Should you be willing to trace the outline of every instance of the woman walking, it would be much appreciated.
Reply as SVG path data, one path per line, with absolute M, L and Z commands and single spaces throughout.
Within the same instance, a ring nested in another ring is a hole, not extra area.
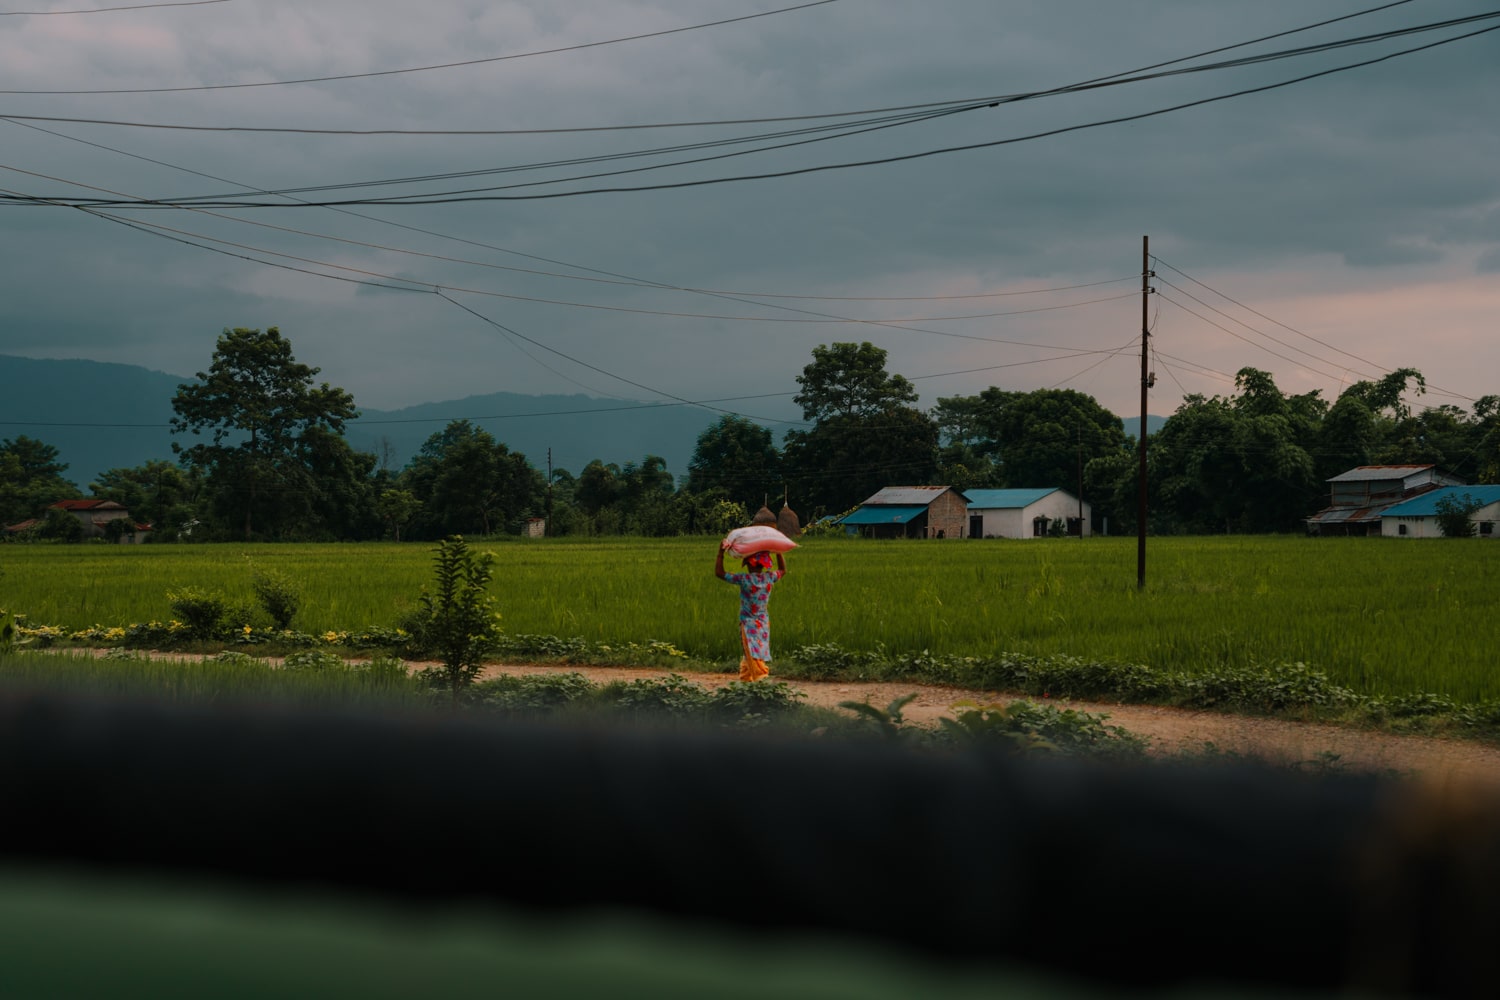
M 782 553 L 775 553 L 776 570 L 770 570 L 772 560 L 770 552 L 755 552 L 743 557 L 745 573 L 726 573 L 724 566 L 725 543 L 720 544 L 714 570 L 718 578 L 737 585 L 740 590 L 740 610 L 739 619 L 742 644 L 742 657 L 740 665 L 740 680 L 748 682 L 760 679 L 770 673 L 766 662 L 771 659 L 768 602 L 772 588 L 787 572 Z

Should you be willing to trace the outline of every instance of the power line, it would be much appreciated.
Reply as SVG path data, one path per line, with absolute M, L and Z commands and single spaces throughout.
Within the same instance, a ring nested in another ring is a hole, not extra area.
M 819 295 L 703 288 L 632 278 L 573 263 L 546 258 L 343 209 L 329 209 L 355 218 L 481 248 L 608 276 L 596 277 L 517 267 L 424 252 L 324 234 L 226 215 L 208 210 L 195 208 L 200 214 L 281 232 L 340 242 L 349 245 L 528 275 L 549 277 L 572 281 L 683 292 L 735 299 L 770 299 L 861 302 L 903 301 L 953 301 L 996 298 L 1077 290 L 1136 280 L 1134 275 L 1098 281 L 1043 288 L 981 293 L 917 296 L 883 296 Z M 170 169 L 230 184 L 237 182 L 182 166 L 40 127 L 0 114 L 0 120 L 62 139 Z M 271 193 L 245 184 L 236 185 L 263 195 Z M 58 182 L 85 186 L 61 178 L 47 177 Z
M 132 220 L 133 228 L 155 231 L 192 240 L 201 240 L 249 252 L 264 254 L 359 275 L 364 279 L 374 279 L 379 287 L 418 291 L 447 290 L 521 302 L 619 313 L 724 322 L 829 325 L 869 325 L 892 329 L 913 330 L 937 336 L 1054 350 L 1063 349 L 1056 345 L 1016 341 L 950 331 L 919 329 L 908 324 L 920 322 L 952 322 L 1033 314 L 1111 302 L 1134 296 L 1130 293 L 1070 303 L 999 312 L 887 320 L 832 317 L 764 317 L 673 311 L 543 298 L 397 276 L 375 271 L 263 248 L 154 223 Z M 93 209 L 81 209 L 98 217 L 124 223 L 120 217 Z
M 480 320 L 514 337 L 518 338 L 585 368 L 643 390 L 688 405 L 694 405 L 727 415 L 739 416 L 765 423 L 795 423 L 775 418 L 761 418 L 709 405 L 698 403 L 633 380 L 557 350 L 482 314 L 448 295 L 444 289 L 439 288 L 435 292 L 439 297 Z
M 558 184 L 708 162 L 746 154 L 745 151 L 589 175 L 421 195 L 299 201 L 296 206 L 244 199 L 208 201 L 187 199 L 84 200 L 52 196 L 4 197 L 3 202 L 14 204 L 43 204 L 103 208 L 176 208 L 189 206 L 224 208 L 399 206 L 539 200 L 598 195 L 682 189 L 806 175 L 815 173 L 870 167 L 1020 143 L 1105 126 L 1132 122 L 1244 96 L 1266 92 L 1405 56 L 1500 30 L 1498 25 L 1284 80 L 1147 111 L 1031 133 L 1011 138 L 936 148 L 911 153 L 774 171 L 640 185 L 585 188 L 573 190 L 516 194 L 485 193 L 549 184 Z M 820 140 L 805 140 L 748 151 L 760 152 L 793 147 Z M 1500 17 L 1499 11 L 1481 17 Z
M 37 95 L 84 95 L 149 94 L 192 92 L 243 89 L 373 78 L 457 68 L 557 54 L 661 37 L 799 11 L 832 3 L 838 0 L 812 0 L 799 5 L 714 21 L 599 41 L 506 55 L 406 68 L 263 82 L 152 88 L 69 90 L 0 90 L 0 94 Z
M 1266 315 L 1193 277 L 1167 262 L 1152 258 L 1158 263 L 1177 273 L 1188 280 L 1262 319 L 1306 339 L 1366 365 L 1383 374 L 1379 376 L 1366 376 L 1366 378 L 1378 378 L 1389 372 L 1385 367 L 1373 361 L 1351 353 Z M 1472 402 L 1472 397 L 1436 386 L 1428 386 L 1429 392 Z M 1232 318 L 1181 289 L 1176 289 L 1197 302 L 1227 318 Z M 1325 363 L 1349 371 L 1348 367 L 1330 359 L 1319 359 Z M 1306 352 L 1262 333 L 1261 335 L 1305 354 Z M 1249 329 L 1254 329 L 1238 320 L 1234 320 Z M 1178 287 L 1161 279 L 1171 287 Z M 1309 358 L 1315 356 L 1308 353 Z
M 178 2 L 163 2 L 88 9 L 52 11 L 0 11 L 0 16 L 29 16 L 34 17 L 93 14 L 114 12 L 176 7 L 195 7 L 230 2 L 230 0 L 178 0 Z
M 1276 59 L 1294 57 L 1464 23 L 1468 18 L 1407 28 L 1189 68 L 1164 74 L 1152 71 L 1401 6 L 1413 0 L 1398 0 L 1392 3 L 1241 42 L 1150 65 L 1045 90 L 902 105 L 852 111 L 747 118 L 520 129 L 340 129 L 291 127 L 157 123 L 109 119 L 14 115 L 8 117 L 24 120 L 170 130 L 332 135 L 489 136 L 545 135 L 775 123 L 951 110 L 967 106 L 991 106 L 1151 80 L 1176 75 L 1235 68 Z
M 1382 366 L 1370 360 L 1344 350 L 1270 317 L 1210 286 L 1166 261 L 1156 258 L 1157 263 L 1166 267 L 1190 281 L 1264 320 L 1305 338 L 1321 346 L 1367 365 L 1377 370 L 1382 370 Z
M 1320 371 L 1305 363 L 1280 353 L 1264 345 L 1251 340 L 1235 331 L 1208 318 L 1168 296 L 1163 293 L 1158 292 L 1158 298 L 1173 305 L 1203 322 L 1244 342 L 1260 349 L 1288 363 L 1308 368 L 1321 377 L 1328 379 L 1337 379 L 1338 375 L 1331 375 L 1326 372 Z
M 1333 359 L 1322 357 L 1304 350 L 1260 330 L 1220 310 L 1163 277 L 1158 276 L 1157 280 L 1162 284 L 1182 294 L 1194 302 L 1229 321 L 1237 324 L 1257 335 L 1305 356 L 1319 363 L 1326 364 L 1345 371 L 1352 371 L 1348 367 Z M 1361 377 L 1371 377 L 1360 372 Z

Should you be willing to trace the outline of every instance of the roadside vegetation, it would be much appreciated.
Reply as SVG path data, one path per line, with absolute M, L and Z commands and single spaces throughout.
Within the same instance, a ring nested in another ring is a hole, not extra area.
M 1374 539 L 1318 539 L 1280 536 L 1151 540 L 1146 589 L 1136 589 L 1134 539 L 908 542 L 808 538 L 792 556 L 798 571 L 778 590 L 772 612 L 778 678 L 906 681 L 1022 695 L 1156 704 L 1500 739 L 1500 680 L 1489 667 L 1500 631 L 1492 606 L 1500 581 L 1489 547 Z M 736 658 L 733 595 L 706 571 L 711 554 L 699 538 L 642 543 L 628 540 L 473 542 L 460 554 L 425 545 L 263 545 L 196 547 L 9 547 L 1 580 L 13 648 L 155 650 L 262 657 L 320 653 L 341 660 L 442 661 L 441 684 L 454 702 L 484 661 L 656 666 L 683 674 L 731 671 Z

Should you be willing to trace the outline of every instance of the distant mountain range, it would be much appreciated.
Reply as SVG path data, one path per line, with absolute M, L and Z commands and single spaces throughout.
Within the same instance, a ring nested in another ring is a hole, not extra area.
M 1123 417 L 1122 421 L 1125 434 L 1138 441 L 1139 437 L 1140 417 Z M 1148 436 L 1156 434 L 1165 423 L 1168 418 L 1163 416 L 1147 414 L 1146 423 Z
M 378 455 L 389 468 L 403 468 L 431 435 L 442 430 L 450 420 L 464 418 L 487 430 L 512 451 L 523 453 L 535 468 L 546 470 L 550 448 L 553 467 L 578 474 L 593 458 L 622 465 L 658 454 L 675 476 L 685 474 L 699 434 L 718 418 L 713 412 L 680 404 L 645 404 L 575 395 L 533 395 L 500 393 L 422 404 L 391 411 L 360 407 L 361 417 L 346 427 L 346 436 L 352 447 Z M 129 365 L 77 360 L 42 360 L 0 355 L 0 440 L 26 436 L 57 448 L 65 476 L 86 491 L 90 481 L 108 469 L 137 466 L 152 459 L 175 461 L 169 424 L 173 415 L 171 401 L 180 385 L 193 379 Z M 190 434 L 175 439 L 191 444 Z
M 346 436 L 353 448 L 378 455 L 387 468 L 400 469 L 415 455 L 425 441 L 455 419 L 467 419 L 527 458 L 539 471 L 547 469 L 549 448 L 553 467 L 577 474 L 593 459 L 623 465 L 657 454 L 675 476 L 685 475 L 699 434 L 718 418 L 713 412 L 681 404 L 636 403 L 577 395 L 533 395 L 499 393 L 421 404 L 391 411 L 360 407 L 361 417 L 347 426 Z M 172 461 L 171 401 L 180 385 L 192 379 L 131 365 L 75 360 L 42 360 L 0 355 L 0 440 L 26 436 L 57 448 L 65 477 L 87 492 L 90 481 L 106 470 L 138 466 L 152 459 Z M 1155 433 L 1166 418 L 1149 416 L 1147 433 Z M 1125 418 L 1125 432 L 1134 436 L 1140 420 Z

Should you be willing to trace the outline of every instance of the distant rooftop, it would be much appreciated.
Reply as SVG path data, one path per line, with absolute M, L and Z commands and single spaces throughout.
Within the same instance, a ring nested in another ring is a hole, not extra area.
M 949 491 L 952 487 L 939 485 L 937 486 L 907 486 L 883 488 L 864 502 L 865 505 L 928 505 L 943 493 Z M 961 498 L 965 495 L 954 489 Z
M 1371 465 L 1358 467 L 1330 478 L 1326 482 L 1334 482 L 1380 480 L 1400 478 L 1419 472 L 1436 469 L 1433 464 L 1408 464 L 1406 465 Z
M 1055 488 L 979 489 L 966 491 L 970 509 L 1002 509 L 1023 508 L 1059 490 Z
M 1437 505 L 1443 497 L 1452 497 L 1462 500 L 1466 494 L 1483 507 L 1500 501 L 1500 485 L 1468 485 L 1446 487 L 1428 492 L 1409 500 L 1387 507 L 1381 512 L 1383 516 L 1408 517 L 1435 516 L 1438 512 Z

